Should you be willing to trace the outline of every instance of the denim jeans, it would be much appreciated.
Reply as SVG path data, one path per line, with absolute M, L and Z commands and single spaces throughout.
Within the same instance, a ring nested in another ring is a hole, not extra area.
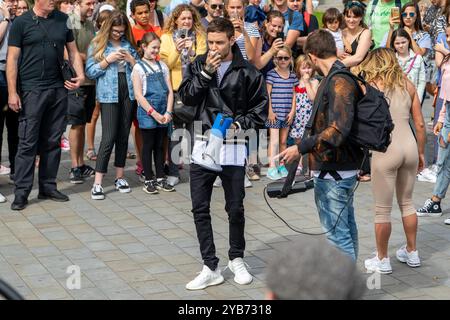
M 449 143 L 447 142 L 448 136 L 450 132 L 450 103 L 446 102 L 446 111 L 445 120 L 439 136 L 439 138 L 443 140 L 444 147 L 439 144 L 439 147 L 436 164 L 437 166 L 437 178 L 436 183 L 433 190 L 433 194 L 441 199 L 445 197 L 448 187 L 450 183 L 450 172 Z
M 314 189 L 315 195 L 315 200 L 323 230 L 328 231 L 335 225 L 339 214 L 340 217 L 335 229 L 326 234 L 329 241 L 346 254 L 356 261 L 358 253 L 358 234 L 357 227 L 354 215 L 353 198 L 353 192 L 356 182 L 356 176 L 338 181 L 316 178 L 314 180 L 315 185 Z

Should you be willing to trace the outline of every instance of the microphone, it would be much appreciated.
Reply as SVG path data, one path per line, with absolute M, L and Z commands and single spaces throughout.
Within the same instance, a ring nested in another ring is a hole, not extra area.
M 304 192 L 314 187 L 314 183 L 313 179 L 302 176 L 296 178 L 295 174 L 300 160 L 297 160 L 291 163 L 288 171 L 289 172 L 284 182 L 275 182 L 267 184 L 267 193 L 270 198 L 286 198 L 288 195 L 296 193 Z

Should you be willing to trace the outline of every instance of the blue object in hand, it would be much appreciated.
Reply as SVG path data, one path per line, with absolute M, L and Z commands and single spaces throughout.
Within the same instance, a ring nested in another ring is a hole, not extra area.
M 223 113 L 218 113 L 214 122 L 213 126 L 211 130 L 211 134 L 212 134 L 223 139 L 226 135 L 226 130 L 229 129 L 233 121 L 233 118 L 227 116 L 222 114 Z

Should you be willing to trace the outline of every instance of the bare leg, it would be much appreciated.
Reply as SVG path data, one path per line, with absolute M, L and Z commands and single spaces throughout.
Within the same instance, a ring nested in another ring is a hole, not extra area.
M 375 226 L 375 231 L 376 243 L 378 255 L 378 257 L 380 260 L 386 257 L 388 257 L 388 242 L 390 237 L 391 231 L 391 223 L 376 223 Z
M 93 150 L 95 149 L 94 143 L 95 135 L 96 124 L 100 114 L 100 106 L 98 102 L 97 102 L 94 110 L 92 115 L 90 123 L 87 123 L 86 126 L 87 141 L 88 149 Z
M 72 164 L 72 168 L 78 167 L 84 164 L 83 158 L 84 140 L 84 125 L 72 125 L 72 126 L 69 132 L 69 143 L 71 147 L 70 150 L 71 160 Z
M 121 178 L 125 177 L 124 176 L 124 168 L 122 168 L 116 167 L 116 179 Z
M 278 153 L 279 147 L 279 129 L 276 129 L 270 128 L 270 138 L 268 151 L 269 161 L 269 166 L 272 167 L 276 167 L 275 162 L 273 159 L 273 155 L 274 156 Z
M 418 219 L 416 214 L 413 214 L 402 218 L 403 226 L 407 241 L 407 250 L 408 252 L 415 251 L 416 249 L 416 241 L 417 231 Z

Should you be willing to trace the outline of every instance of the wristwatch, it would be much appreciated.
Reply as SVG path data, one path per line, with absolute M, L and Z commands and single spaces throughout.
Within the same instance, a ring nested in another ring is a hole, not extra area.
M 9 23 L 11 20 L 9 18 L 3 17 L 2 21 L 1 19 L 0 22 L 7 21 Z

